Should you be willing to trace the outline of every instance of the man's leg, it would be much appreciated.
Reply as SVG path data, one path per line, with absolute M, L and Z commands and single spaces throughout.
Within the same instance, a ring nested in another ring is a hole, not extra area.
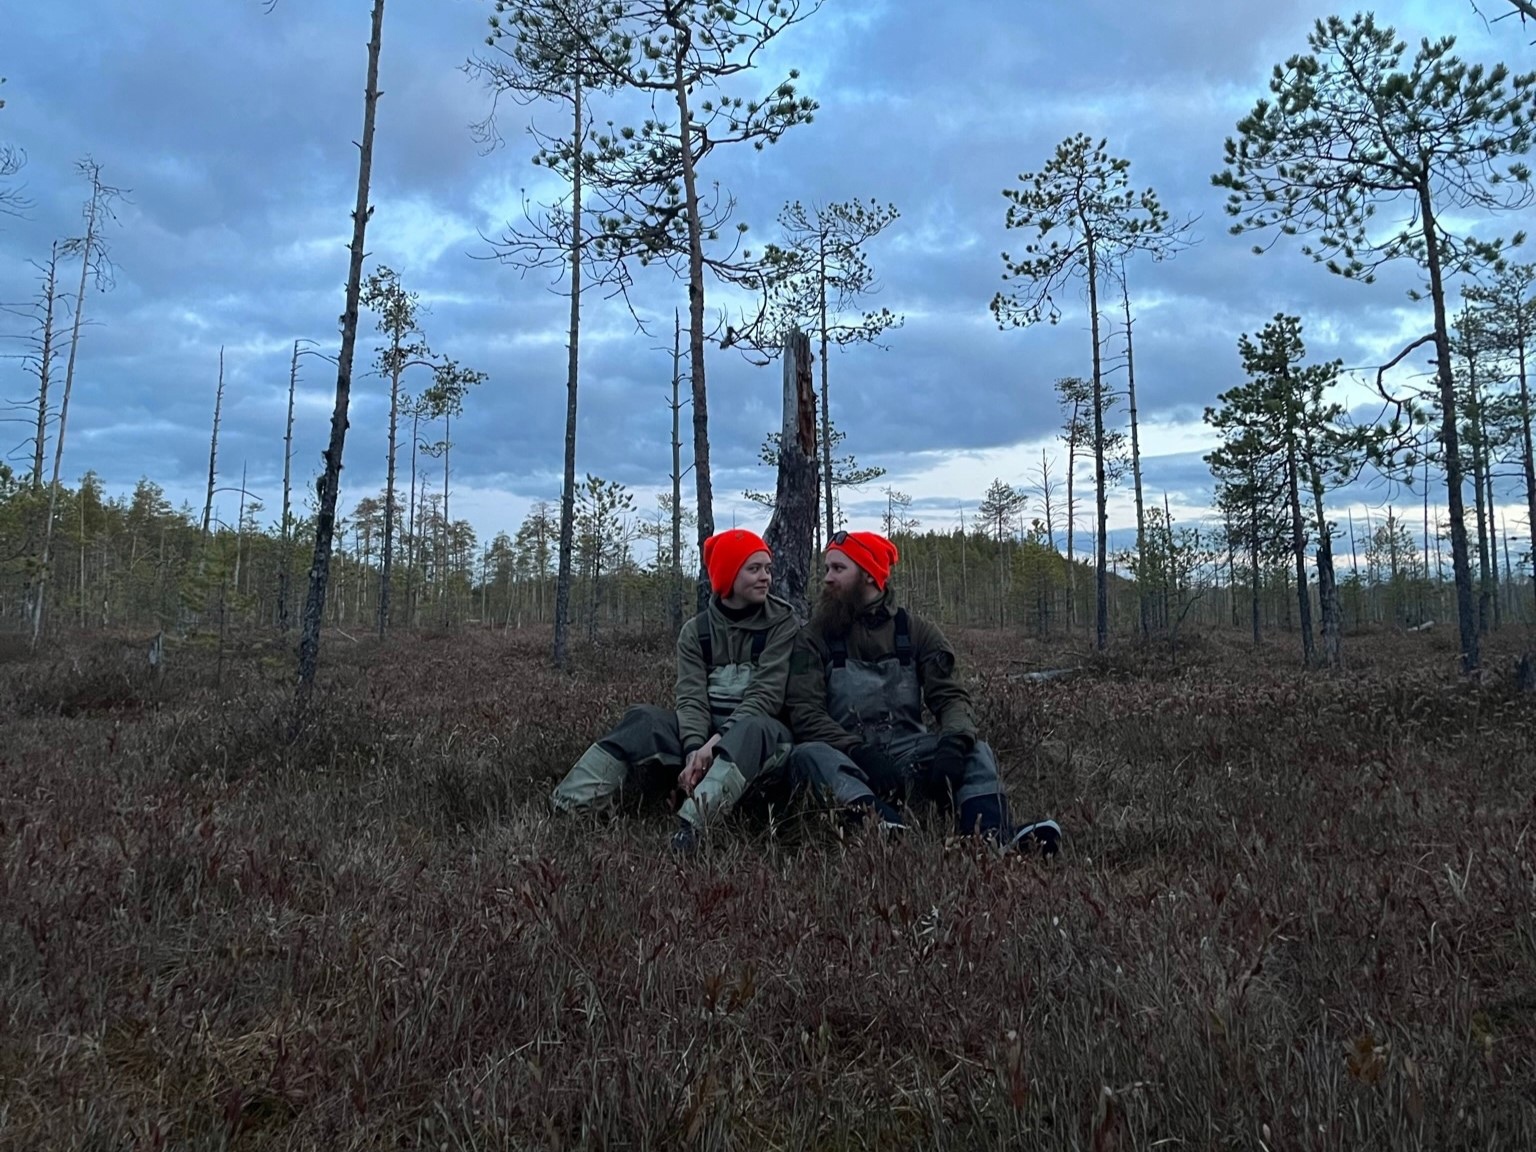
M 962 835 L 978 833 L 1000 838 L 1007 824 L 1006 800 L 995 755 L 988 744 L 978 741 L 966 761 L 961 786 L 955 791 L 954 800 L 958 829 Z
M 846 755 L 826 743 L 813 742 L 795 745 L 788 758 L 787 769 L 790 779 L 796 787 L 809 789 L 823 805 L 843 811 L 853 823 L 861 820 L 873 810 L 885 825 L 893 828 L 903 826 L 900 814 L 887 803 L 877 798 L 858 766 Z
M 681 741 L 675 712 L 650 705 L 640 705 L 629 708 L 614 731 L 589 747 L 555 788 L 552 797 L 554 808 L 563 812 L 616 803 L 625 793 L 639 786 L 644 769 L 651 765 L 661 765 L 675 773 L 682 765 Z

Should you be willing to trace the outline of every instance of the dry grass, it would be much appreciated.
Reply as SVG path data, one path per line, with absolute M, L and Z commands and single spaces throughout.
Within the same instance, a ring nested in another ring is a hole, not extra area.
M 0 665 L 0 767 L 0 1145 L 18 1148 L 1168 1148 L 1536 1148 L 1536 703 L 1497 678 L 1460 684 L 1444 636 L 1355 639 L 1348 674 L 1302 677 L 1281 641 L 1256 657 L 1225 637 L 1195 638 L 1178 663 L 1136 651 L 1098 661 L 976 633 L 959 638 L 976 670 L 986 734 L 1002 751 L 1020 814 L 1057 814 L 1072 836 L 1062 863 L 1004 860 L 925 832 L 895 846 L 867 836 L 842 843 L 821 823 L 751 824 L 697 865 L 665 858 L 663 814 L 607 826 L 548 820 L 541 801 L 557 774 L 632 701 L 668 698 L 667 646 L 630 641 L 586 654 L 569 677 L 543 668 L 543 637 L 476 634 L 327 647 L 324 723 L 285 743 L 289 659 L 255 641 L 227 655 L 218 685 L 212 651 L 176 650 L 163 682 L 142 676 L 134 649 L 99 642 L 34 662 L 10 653 Z M 1078 678 L 1024 685 L 1010 670 L 1082 661 Z

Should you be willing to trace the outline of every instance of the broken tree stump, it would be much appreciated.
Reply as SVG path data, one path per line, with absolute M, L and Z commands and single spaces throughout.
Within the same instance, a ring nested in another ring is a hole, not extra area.
M 816 448 L 816 404 L 809 338 L 797 328 L 792 328 L 786 337 L 783 352 L 783 402 L 775 506 L 764 540 L 773 552 L 774 577 L 773 592 L 788 601 L 802 621 L 809 618 L 819 469 Z

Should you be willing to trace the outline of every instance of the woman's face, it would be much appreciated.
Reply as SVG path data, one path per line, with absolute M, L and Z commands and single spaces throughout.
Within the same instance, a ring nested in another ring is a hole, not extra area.
M 741 604 L 763 604 L 768 597 L 772 576 L 771 555 L 766 551 L 759 550 L 748 557 L 736 576 L 730 599 Z

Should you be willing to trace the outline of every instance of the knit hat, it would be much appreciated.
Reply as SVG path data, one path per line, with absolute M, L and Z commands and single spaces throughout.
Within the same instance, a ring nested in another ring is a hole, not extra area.
M 891 568 L 899 559 L 898 550 L 892 542 L 874 532 L 840 532 L 833 535 L 826 549 L 841 551 L 872 578 L 879 589 L 883 591 L 886 586 Z
M 706 539 L 703 545 L 703 557 L 712 590 L 722 597 L 730 594 L 741 568 L 755 552 L 772 552 L 761 537 L 750 530 L 735 528 L 718 533 Z

